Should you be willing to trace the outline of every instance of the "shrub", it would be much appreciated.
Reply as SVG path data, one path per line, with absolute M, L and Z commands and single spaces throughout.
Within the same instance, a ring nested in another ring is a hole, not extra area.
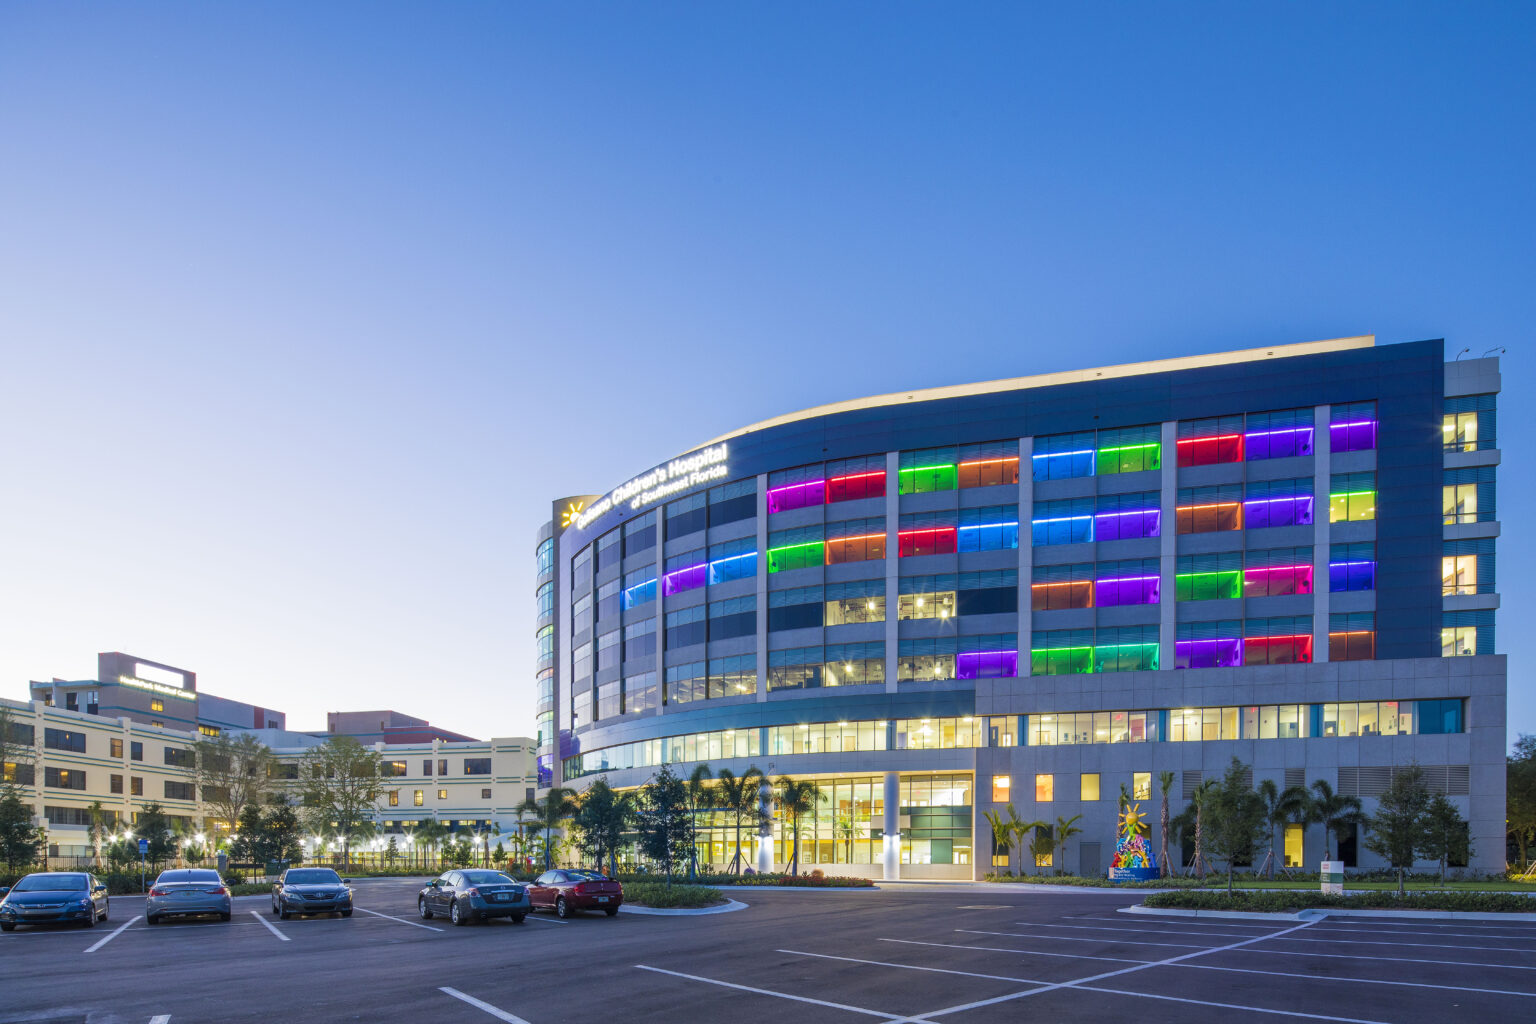
M 819 871 L 808 875 L 767 874 L 740 875 L 730 874 L 696 874 L 691 884 L 723 887 L 734 886 L 781 886 L 804 887 L 843 887 L 864 888 L 874 886 L 873 881 L 867 878 L 823 875 Z M 633 882 L 660 881 L 660 876 L 648 873 L 619 872 L 616 877 L 627 886 Z
M 669 886 L 661 881 L 638 881 L 625 884 L 625 901 L 658 908 L 691 908 L 706 907 L 722 902 L 724 898 L 718 889 L 706 886 L 679 884 Z
M 1536 899 L 1520 893 L 1496 892 L 1415 892 L 1400 897 L 1389 891 L 1358 891 L 1355 895 L 1343 896 L 1303 890 L 1272 890 L 1268 891 L 1238 891 L 1229 895 L 1224 891 L 1168 892 L 1149 895 L 1144 902 L 1147 907 L 1268 912 L 1293 912 L 1306 909 L 1327 908 L 1422 910 L 1476 912 L 1536 912 Z

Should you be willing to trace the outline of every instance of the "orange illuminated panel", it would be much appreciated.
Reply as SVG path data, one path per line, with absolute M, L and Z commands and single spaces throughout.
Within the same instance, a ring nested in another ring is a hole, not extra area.
M 825 552 L 826 564 L 836 564 L 866 560 L 882 559 L 886 557 L 886 535 L 882 533 L 870 533 L 853 536 L 828 538 L 825 543 Z
M 1031 602 L 1033 611 L 1088 608 L 1093 607 L 1093 585 L 1091 581 L 1070 581 L 1072 582 L 1038 583 L 1031 585 Z
M 1243 504 L 1239 501 L 1231 501 L 1182 506 L 1176 508 L 1177 533 L 1181 535 L 1243 529 Z
M 959 488 L 1016 484 L 1019 480 L 1019 456 L 994 458 L 968 461 L 958 463 L 958 484 Z

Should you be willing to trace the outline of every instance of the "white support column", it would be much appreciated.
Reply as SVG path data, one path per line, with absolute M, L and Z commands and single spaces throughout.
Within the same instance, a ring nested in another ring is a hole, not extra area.
M 886 493 L 885 516 L 886 550 L 885 571 L 886 615 L 884 632 L 885 642 L 885 690 L 889 693 L 898 692 L 899 636 L 898 608 L 899 604 L 899 478 L 900 452 L 887 452 L 886 457 Z
M 1331 474 L 1331 433 L 1328 427 L 1331 406 L 1321 405 L 1314 409 L 1314 514 L 1313 657 L 1313 662 L 1327 662 L 1329 623 L 1331 602 L 1329 580 L 1330 548 L 1330 526 L 1329 497 Z
M 765 775 L 759 784 L 759 806 L 762 821 L 766 823 L 759 828 L 756 856 L 756 869 L 759 874 L 771 873 L 773 866 L 773 830 L 771 814 L 772 802 L 772 789 L 769 781 Z
M 1018 440 L 1019 465 L 1018 503 L 1019 523 L 1018 568 L 1018 678 L 1026 678 L 1031 675 L 1032 623 L 1032 602 L 1031 595 L 1032 573 L 1032 516 L 1033 494 L 1032 457 L 1033 437 L 1025 437 Z M 980 849 L 979 842 L 972 845 L 974 849 Z
M 1174 668 L 1176 652 L 1176 574 L 1177 530 L 1176 510 L 1177 504 L 1177 422 L 1170 421 L 1161 424 L 1161 489 L 1159 631 L 1160 640 L 1159 667 L 1165 670 Z
M 768 651 L 768 608 L 767 553 L 768 531 L 766 494 L 768 477 L 765 473 L 757 476 L 757 510 L 756 529 L 757 547 L 756 604 L 756 654 L 757 684 L 756 701 L 765 702 L 767 698 Z
M 882 855 L 883 876 L 884 880 L 898 880 L 900 876 L 900 810 L 899 806 L 900 792 L 899 774 L 895 772 L 886 772 L 884 778 L 883 827 L 884 833 Z
M 655 650 L 657 697 L 656 711 L 658 716 L 663 716 L 668 712 L 665 658 L 666 651 L 665 638 L 665 625 L 666 605 L 664 580 L 666 573 L 666 505 L 663 501 L 655 506 L 656 524 L 656 545 L 657 559 L 656 563 Z M 594 709 L 596 698 L 594 677 L 594 691 L 593 695 Z

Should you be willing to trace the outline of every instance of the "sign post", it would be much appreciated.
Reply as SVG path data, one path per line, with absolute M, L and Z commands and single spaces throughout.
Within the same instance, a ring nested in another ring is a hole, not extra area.
M 141 838 L 138 841 L 138 846 L 141 862 L 141 891 L 145 891 L 146 885 L 146 877 L 145 858 L 149 847 L 149 843 L 147 839 Z
M 1325 894 L 1344 895 L 1344 866 L 1342 861 L 1330 861 L 1326 860 L 1321 862 L 1321 892 Z

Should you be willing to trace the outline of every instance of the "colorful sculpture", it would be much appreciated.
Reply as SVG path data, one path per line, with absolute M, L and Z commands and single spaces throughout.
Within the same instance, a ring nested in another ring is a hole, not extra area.
M 1127 804 L 1122 807 L 1115 855 L 1109 873 L 1110 880 L 1152 880 L 1161 876 L 1147 838 L 1148 827 L 1138 805 Z

